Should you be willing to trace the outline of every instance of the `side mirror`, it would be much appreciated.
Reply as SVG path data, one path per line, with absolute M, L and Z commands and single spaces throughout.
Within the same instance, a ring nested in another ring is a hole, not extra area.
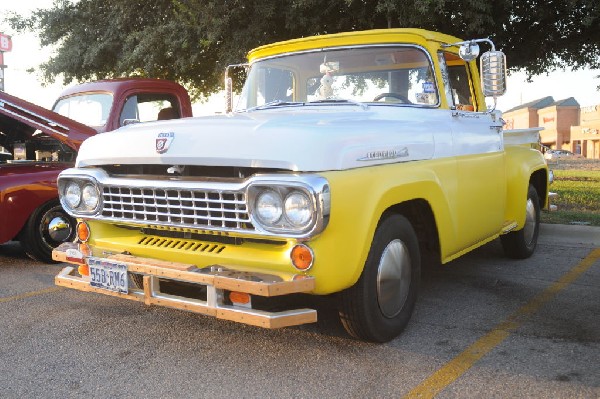
M 481 77 L 483 94 L 487 97 L 493 97 L 495 98 L 503 95 L 506 91 L 506 82 L 507 78 L 506 67 L 506 58 L 504 52 L 492 50 L 484 53 L 481 57 Z
M 476 43 L 486 42 L 491 46 L 491 50 L 481 55 L 480 62 L 481 63 L 480 70 L 483 93 L 485 97 L 493 97 L 494 99 L 505 94 L 507 77 L 506 68 L 506 58 L 504 53 L 500 51 L 496 51 L 494 43 L 489 39 L 476 39 L 472 40 L 448 44 L 443 44 L 442 47 L 459 46 L 459 56 L 464 60 L 468 62 L 474 60 L 479 54 L 479 45 Z
M 230 75 L 230 68 L 243 67 L 247 71 L 249 64 L 245 63 L 243 64 L 236 64 L 228 65 L 225 69 L 224 87 L 225 91 L 225 97 L 226 102 L 225 107 L 225 112 L 230 114 L 233 110 L 233 81 Z

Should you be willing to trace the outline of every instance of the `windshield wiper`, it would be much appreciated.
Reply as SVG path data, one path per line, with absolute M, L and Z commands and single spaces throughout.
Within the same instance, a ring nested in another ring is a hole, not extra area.
M 347 99 L 323 99 L 319 100 L 311 101 L 307 104 L 316 104 L 337 103 L 346 103 L 359 106 L 365 110 L 369 109 L 368 108 L 368 104 L 367 104 L 353 100 Z
M 279 100 L 274 100 L 261 105 L 256 106 L 249 108 L 245 110 L 246 112 L 263 109 L 274 107 L 283 106 L 298 106 L 306 104 L 303 102 L 295 102 Z

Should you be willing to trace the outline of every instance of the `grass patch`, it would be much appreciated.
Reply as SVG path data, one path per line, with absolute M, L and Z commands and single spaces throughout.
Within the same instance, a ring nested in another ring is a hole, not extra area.
M 552 203 L 558 206 L 558 211 L 542 213 L 542 223 L 549 223 L 574 224 L 588 224 L 596 226 L 600 226 L 600 170 L 562 169 L 555 169 L 554 172 L 555 177 L 554 182 L 550 187 L 550 191 L 558 194 L 558 197 Z

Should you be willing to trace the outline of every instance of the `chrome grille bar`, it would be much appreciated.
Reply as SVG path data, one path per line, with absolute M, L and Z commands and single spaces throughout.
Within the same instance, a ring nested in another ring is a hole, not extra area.
M 255 229 L 251 224 L 246 201 L 246 194 L 242 191 L 234 191 L 176 188 L 141 188 L 111 185 L 103 185 L 103 203 L 102 216 L 106 218 L 128 221 L 176 225 L 198 228 L 213 228 L 236 229 L 250 231 Z

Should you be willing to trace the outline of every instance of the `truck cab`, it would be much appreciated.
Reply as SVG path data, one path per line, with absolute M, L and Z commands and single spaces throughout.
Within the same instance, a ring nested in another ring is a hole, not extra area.
M 117 78 L 119 79 L 103 80 L 85 83 L 68 88 L 62 92 L 52 108 L 54 112 L 92 127 L 99 133 L 115 130 L 127 124 L 160 120 L 175 119 L 192 116 L 191 102 L 187 91 L 180 85 L 174 82 L 165 80 L 138 78 Z

